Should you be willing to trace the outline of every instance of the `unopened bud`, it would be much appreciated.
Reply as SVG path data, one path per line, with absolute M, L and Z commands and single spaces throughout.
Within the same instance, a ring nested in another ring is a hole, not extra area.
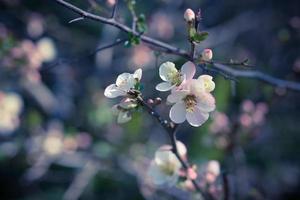
M 161 104 L 162 100 L 160 97 L 156 97 L 154 101 L 155 105 L 157 105 Z
M 186 10 L 184 14 L 184 18 L 187 22 L 191 22 L 195 20 L 195 14 L 193 10 L 189 8 L 187 9 Z
M 148 104 L 153 105 L 154 103 L 153 99 L 148 99 L 147 102 Z
M 108 6 L 112 7 L 113 6 L 116 4 L 116 0 L 107 0 L 107 2 Z
M 205 49 L 203 50 L 201 56 L 202 54 L 202 60 L 206 61 L 210 61 L 212 59 L 213 55 L 213 53 L 211 49 Z

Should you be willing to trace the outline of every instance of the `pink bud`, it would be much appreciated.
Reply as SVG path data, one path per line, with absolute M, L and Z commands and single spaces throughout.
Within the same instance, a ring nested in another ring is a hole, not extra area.
M 202 52 L 202 60 L 206 61 L 210 61 L 212 59 L 213 55 L 213 53 L 211 49 L 204 49 Z
M 195 14 L 193 10 L 189 8 L 187 9 L 186 10 L 184 14 L 184 19 L 188 22 L 193 22 L 191 21 L 195 20 Z

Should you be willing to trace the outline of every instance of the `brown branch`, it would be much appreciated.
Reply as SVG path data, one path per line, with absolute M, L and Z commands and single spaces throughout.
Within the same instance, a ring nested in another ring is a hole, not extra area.
M 130 33 L 136 36 L 139 36 L 141 40 L 151 46 L 155 47 L 163 52 L 172 54 L 177 55 L 192 61 L 195 61 L 188 52 L 184 50 L 160 41 L 144 35 L 142 35 L 131 28 L 117 21 L 113 18 L 107 18 L 96 15 L 85 11 L 63 0 L 55 0 L 56 2 L 78 14 L 82 17 L 96 21 L 113 26 L 123 31 L 123 32 Z M 254 71 L 237 69 L 233 69 L 229 66 L 215 63 L 213 63 L 214 67 L 214 70 L 226 78 L 231 77 L 238 77 L 256 79 L 269 84 L 300 92 L 300 83 L 279 79 L 259 71 Z
M 283 80 L 264 73 L 257 70 L 245 70 L 235 69 L 222 64 L 214 63 L 213 64 L 214 69 L 218 70 L 233 77 L 238 78 L 238 77 L 254 79 L 261 81 L 274 86 L 288 89 L 300 92 L 300 83 L 295 82 L 291 81 Z

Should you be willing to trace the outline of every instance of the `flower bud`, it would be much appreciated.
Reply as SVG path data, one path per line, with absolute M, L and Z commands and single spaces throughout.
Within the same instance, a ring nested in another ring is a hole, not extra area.
M 201 56 L 202 54 L 202 60 L 206 61 L 210 61 L 212 59 L 213 55 L 213 53 L 211 49 L 205 49 L 203 50 Z
M 195 20 L 195 14 L 193 10 L 189 8 L 187 9 L 186 10 L 184 14 L 184 18 L 187 22 L 191 22 Z

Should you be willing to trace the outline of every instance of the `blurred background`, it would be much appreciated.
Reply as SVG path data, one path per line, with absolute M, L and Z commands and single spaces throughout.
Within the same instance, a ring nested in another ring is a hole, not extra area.
M 155 91 L 155 85 L 159 83 L 158 68 L 161 63 L 168 60 L 176 63 L 179 68 L 185 61 L 181 58 L 157 52 L 142 44 L 129 47 L 123 44 L 95 53 L 91 53 L 96 49 L 128 36 L 115 28 L 89 20 L 82 20 L 72 23 L 67 22 L 79 16 L 50 0 L 0 0 L 0 199 L 71 199 L 188 199 L 197 198 L 179 187 L 173 188 L 156 189 L 148 183 L 145 170 L 158 147 L 169 142 L 167 136 L 157 122 L 144 112 L 136 112 L 130 122 L 122 125 L 116 123 L 116 116 L 112 116 L 111 107 L 119 101 L 104 98 L 103 92 L 106 86 L 114 82 L 118 74 L 125 72 L 132 72 L 140 66 L 143 70 L 144 96 L 150 98 L 161 97 L 164 101 L 155 108 L 167 119 L 170 107 L 165 104 L 166 94 Z M 200 174 L 209 160 L 218 160 L 222 166 L 222 173 L 228 174 L 231 199 L 296 199 L 300 199 L 300 133 L 299 129 L 300 113 L 300 94 L 280 88 L 275 88 L 254 80 L 241 79 L 237 82 L 225 79 L 219 75 L 210 73 L 216 82 L 216 88 L 213 94 L 216 98 L 217 108 L 206 124 L 197 129 L 185 124 L 180 127 L 177 138 L 187 145 L 189 160 L 197 165 Z M 201 7 L 202 18 L 200 29 L 210 32 L 208 39 L 196 48 L 197 53 L 206 48 L 213 48 L 215 60 L 223 61 L 248 59 L 258 69 L 279 78 L 300 82 L 300 5 L 298 0 L 277 1 L 267 0 L 158 0 L 148 1 L 136 0 L 136 13 L 146 15 L 147 35 L 185 49 L 189 48 L 183 15 L 186 8 L 197 10 Z M 102 16 L 109 17 L 112 11 L 111 0 L 73 0 L 72 3 L 86 10 Z M 118 20 L 130 26 L 132 18 L 125 1 L 120 0 L 117 15 Z M 217 177 L 210 192 L 218 192 L 222 187 L 221 178 Z

